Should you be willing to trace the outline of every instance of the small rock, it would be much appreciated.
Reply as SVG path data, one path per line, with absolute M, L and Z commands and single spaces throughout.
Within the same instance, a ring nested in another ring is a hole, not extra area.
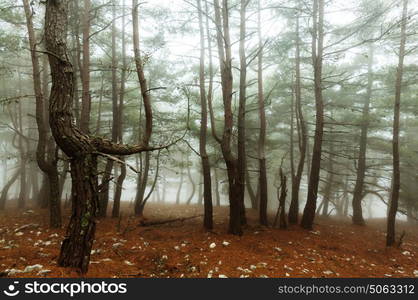
M 127 260 L 124 261 L 125 264 L 130 266 L 134 266 L 134 263 L 131 262 Z
M 408 251 L 403 251 L 402 254 L 406 256 L 410 256 L 412 254 Z
M 209 246 L 210 249 L 214 249 L 216 246 L 216 244 L 215 243 L 211 243 Z
M 284 269 L 291 271 L 293 271 L 293 268 L 290 267 L 286 265 L 284 265 Z
M 119 242 L 118 243 L 114 243 L 112 246 L 113 249 L 116 249 L 122 246 L 123 246 L 123 244 Z
M 17 236 L 22 236 L 23 234 L 23 232 L 20 232 L 20 231 L 14 234 Z
M 237 267 L 237 270 L 241 271 L 245 273 L 252 273 L 252 271 L 248 269 L 244 269 L 240 267 Z
M 26 272 L 30 272 L 38 270 L 40 270 L 44 267 L 43 266 L 39 264 L 37 264 L 30 266 L 26 266 L 23 272 L 26 273 Z
M 418 277 L 418 270 L 414 270 L 413 273 L 414 276 L 417 277 Z
M 231 244 L 230 243 L 226 241 L 223 241 L 222 244 L 223 246 L 227 246 Z
M 228 278 L 226 275 L 220 274 L 219 273 L 218 278 Z
M 5 272 L 8 276 L 12 276 L 19 273 L 23 273 L 23 271 L 21 270 L 16 269 L 12 268 L 13 269 L 6 269 Z
M 274 249 L 279 252 L 280 252 L 283 250 L 279 247 L 275 247 Z
M 329 275 L 333 274 L 333 272 L 329 270 L 327 270 L 322 272 L 324 273 L 322 274 Z
M 51 272 L 51 270 L 47 269 L 43 269 L 45 270 L 41 270 L 36 274 L 39 275 L 44 275 Z

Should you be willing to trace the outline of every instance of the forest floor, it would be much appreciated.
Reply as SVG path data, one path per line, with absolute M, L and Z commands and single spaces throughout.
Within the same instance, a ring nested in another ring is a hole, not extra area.
M 128 207 L 124 207 L 121 219 L 108 218 L 99 220 L 88 273 L 85 277 L 225 277 L 418 277 L 418 226 L 399 222 L 397 226 L 397 233 L 406 232 L 400 248 L 385 248 L 385 220 L 369 220 L 367 226 L 363 227 L 351 225 L 350 220 L 317 219 L 313 231 L 302 230 L 299 226 L 291 226 L 286 230 L 268 228 L 257 225 L 257 213 L 251 210 L 247 211 L 249 223 L 246 227 L 244 235 L 240 237 L 227 234 L 228 207 L 214 208 L 215 229 L 210 233 L 203 231 L 201 217 L 184 221 L 151 226 L 138 226 L 140 219 L 128 216 Z M 0 214 L 0 276 L 19 277 L 82 277 L 74 270 L 58 267 L 56 263 L 61 241 L 65 233 L 64 229 L 53 230 L 48 228 L 47 210 L 12 211 Z M 146 222 L 199 215 L 203 212 L 200 206 L 162 205 L 150 203 L 145 210 Z

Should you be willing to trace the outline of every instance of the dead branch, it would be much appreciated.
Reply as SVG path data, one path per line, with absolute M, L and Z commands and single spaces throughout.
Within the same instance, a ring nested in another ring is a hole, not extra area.
M 178 222 L 184 222 L 184 221 L 196 218 L 202 217 L 204 215 L 202 214 L 198 215 L 189 217 L 178 218 L 165 220 L 155 221 L 146 222 L 145 220 L 141 220 L 138 226 L 145 226 L 143 227 L 150 226 L 161 225 L 169 223 Z

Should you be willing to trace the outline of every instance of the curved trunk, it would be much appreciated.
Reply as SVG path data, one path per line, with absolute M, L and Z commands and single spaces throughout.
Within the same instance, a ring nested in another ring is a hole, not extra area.
M 187 172 L 188 178 L 192 186 L 192 190 L 190 195 L 186 203 L 188 205 L 190 204 L 194 196 L 196 187 L 195 188 L 195 184 L 193 178 L 192 178 L 189 164 L 187 164 Z
M 147 119 L 153 115 L 151 111 L 146 114 L 147 124 L 145 137 L 141 144 L 133 145 L 116 144 L 106 139 L 87 135 L 74 125 L 72 112 L 74 85 L 73 87 L 74 76 L 73 69 L 68 57 L 66 41 L 67 37 L 68 0 L 47 1 L 46 4 L 44 37 L 48 54 L 52 78 L 52 84 L 49 108 L 49 121 L 52 133 L 57 144 L 70 159 L 71 163 L 72 191 L 72 215 L 67 230 L 67 235 L 63 242 L 58 260 L 59 266 L 79 268 L 83 274 L 88 270 L 90 255 L 96 227 L 96 213 L 98 206 L 98 184 L 97 157 L 98 153 L 114 155 L 128 155 L 150 150 L 149 141 L 152 129 L 152 120 Z M 143 99 L 144 106 L 151 110 L 149 99 Z M 141 91 L 145 88 L 145 94 L 148 95 L 147 88 L 140 79 Z
M 183 183 L 183 179 L 184 175 L 183 176 L 183 171 L 184 170 L 180 169 L 180 182 L 177 190 L 176 199 L 176 204 L 180 204 L 180 197 Z
M 16 181 L 19 177 L 20 175 L 20 171 L 16 171 L 16 172 L 9 180 L 4 186 L 1 192 L 0 199 L 0 210 L 4 210 L 7 199 L 8 192 L 10 188 Z

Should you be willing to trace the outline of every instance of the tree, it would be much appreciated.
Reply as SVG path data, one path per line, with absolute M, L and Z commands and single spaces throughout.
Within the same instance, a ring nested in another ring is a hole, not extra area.
M 90 14 L 91 8 L 91 0 L 83 0 L 84 6 L 84 11 L 82 19 L 82 58 L 83 56 L 81 69 L 82 91 L 81 113 L 80 120 L 80 128 L 84 133 L 89 133 L 90 116 L 91 108 L 90 80 L 90 36 L 91 18 Z
M 259 196 L 260 214 L 259 218 L 262 225 L 268 225 L 267 213 L 268 195 L 268 189 L 266 163 L 265 151 L 266 129 L 265 104 L 264 98 L 263 83 L 263 46 L 261 31 L 261 13 L 260 0 L 258 2 L 258 15 L 257 19 L 258 23 L 258 68 L 257 76 L 258 74 L 258 104 L 260 124 L 259 138 L 258 145 L 259 167 Z
M 324 0 L 314 0 L 313 5 L 313 18 L 312 43 L 312 56 L 314 72 L 314 86 L 315 100 L 316 116 L 314 141 L 313 150 L 311 161 L 311 166 L 308 189 L 307 199 L 301 222 L 301 226 L 306 229 L 312 229 L 314 219 L 315 215 L 320 171 L 321 164 L 322 146 L 324 119 L 324 108 L 322 92 L 322 76 L 323 52 L 324 30 Z
M 119 95 L 119 103 L 117 109 L 117 128 L 118 142 L 123 144 L 123 123 L 124 103 L 125 89 L 127 68 L 128 68 L 126 57 L 126 44 L 125 21 L 125 0 L 123 0 L 122 5 L 123 9 L 122 22 L 122 65 L 120 86 Z M 120 174 L 117 179 L 114 197 L 113 209 L 112 210 L 112 217 L 119 217 L 120 203 L 121 200 L 123 183 L 126 177 L 126 165 L 121 163 L 120 170 Z M 124 158 L 123 156 L 119 158 L 124 163 Z
M 96 213 L 98 205 L 98 178 L 97 161 L 98 155 L 128 155 L 153 150 L 149 145 L 152 128 L 152 114 L 150 100 L 143 70 L 143 65 L 140 57 L 138 33 L 138 2 L 133 0 L 133 23 L 136 67 L 141 89 L 146 115 L 146 130 L 142 143 L 136 145 L 116 144 L 104 138 L 90 136 L 80 130 L 73 122 L 73 90 L 74 77 L 72 65 L 68 57 L 66 39 L 68 11 L 68 0 L 62 1 L 47 1 L 46 5 L 44 33 L 46 48 L 48 53 L 52 79 L 52 83 L 49 107 L 49 116 L 51 130 L 56 142 L 61 149 L 70 159 L 72 186 L 72 214 L 67 230 L 67 235 L 62 244 L 58 262 L 59 266 L 79 268 L 84 274 L 88 270 L 90 255 L 96 227 Z
M 215 138 L 220 144 L 227 170 L 228 183 L 229 185 L 228 190 L 230 207 L 229 222 L 229 233 L 237 235 L 242 235 L 241 218 L 241 212 L 242 204 L 240 200 L 240 192 L 239 188 L 244 185 L 239 185 L 239 177 L 237 167 L 237 160 L 232 153 L 231 143 L 233 127 L 233 115 L 232 106 L 233 86 L 232 63 L 232 57 L 230 33 L 229 22 L 229 9 L 227 0 L 222 0 L 222 10 L 218 0 L 214 0 L 216 31 L 219 61 L 221 73 L 221 77 L 222 95 L 224 111 L 224 126 L 222 138 L 217 137 Z
M 50 226 L 54 228 L 61 227 L 61 216 L 60 189 L 58 188 L 59 184 L 59 176 L 57 166 L 57 159 L 55 153 L 55 143 L 50 138 L 50 132 L 49 127 L 46 121 L 45 113 L 44 109 L 45 105 L 44 96 L 42 89 L 40 66 L 37 51 L 37 42 L 32 20 L 33 16 L 28 0 L 22 0 L 25 12 L 27 26 L 29 39 L 29 44 L 31 51 L 31 53 L 33 80 L 36 104 L 36 119 L 38 131 L 38 140 L 36 152 L 36 160 L 39 167 L 46 175 L 48 191 L 48 195 L 50 211 Z
M 301 92 L 300 57 L 300 46 L 299 11 L 297 11 L 296 22 L 296 34 L 295 67 L 295 84 L 294 88 L 295 102 L 295 110 L 297 125 L 298 137 L 299 159 L 296 170 L 296 174 L 292 173 L 291 201 L 289 211 L 288 219 L 290 224 L 297 224 L 299 212 L 299 199 L 300 185 L 302 178 L 304 167 L 307 148 L 307 130 L 302 108 Z
M 392 148 L 393 162 L 393 171 L 390 207 L 387 220 L 387 225 L 386 246 L 392 246 L 395 244 L 395 224 L 399 198 L 400 184 L 400 165 L 399 142 L 400 120 L 400 108 L 402 84 L 403 72 L 403 67 L 405 55 L 406 34 L 406 30 L 408 18 L 408 0 L 403 0 L 403 6 L 401 24 L 400 42 L 398 58 L 398 65 L 396 74 L 395 93 L 393 128 Z
M 369 45 L 368 62 L 367 90 L 365 96 L 365 100 L 362 113 L 362 120 L 360 138 L 360 146 L 358 158 L 357 168 L 357 172 L 356 181 L 353 194 L 352 206 L 353 210 L 353 216 L 352 218 L 353 224 L 359 225 L 363 225 L 365 224 L 362 212 L 362 208 L 361 203 L 363 199 L 364 195 L 364 183 L 366 168 L 366 161 L 367 139 L 369 124 L 369 118 L 370 102 L 372 94 L 373 78 L 373 72 L 372 68 L 373 64 L 373 58 L 374 54 L 373 45 Z
M 211 177 L 209 157 L 206 150 L 207 130 L 207 117 L 208 119 L 205 80 L 205 44 L 203 20 L 203 15 L 202 11 L 201 0 L 197 0 L 197 4 L 199 17 L 200 43 L 200 55 L 199 78 L 200 95 L 201 115 L 200 135 L 199 142 L 199 150 L 202 164 L 204 204 L 204 228 L 208 230 L 213 229 L 212 202 L 212 192 Z

